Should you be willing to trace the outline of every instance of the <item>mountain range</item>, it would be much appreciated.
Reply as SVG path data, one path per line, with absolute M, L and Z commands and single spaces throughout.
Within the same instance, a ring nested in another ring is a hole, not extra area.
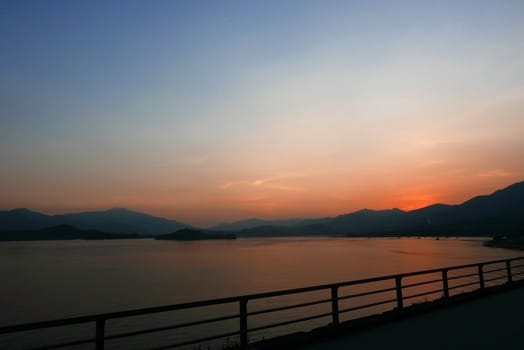
M 488 195 L 477 196 L 461 204 L 454 205 L 436 204 L 410 211 L 404 211 L 399 209 L 379 210 L 364 209 L 351 213 L 328 218 L 273 220 L 250 219 L 214 226 L 208 232 L 231 232 L 240 237 L 271 236 L 318 235 L 432 235 L 436 234 L 465 235 L 524 234 L 524 182 L 519 182 Z M 38 230 L 61 225 L 70 225 L 83 230 L 94 230 L 112 233 L 140 234 L 146 236 L 168 234 L 191 226 L 175 220 L 171 220 L 121 208 L 115 208 L 104 211 L 96 211 L 57 215 L 47 215 L 26 209 L 14 209 L 0 212 L 0 231 L 29 230 Z
M 306 235 L 316 235 L 320 232 L 329 235 L 436 235 L 440 234 L 451 235 L 482 235 L 505 234 L 524 234 L 524 182 L 519 182 L 491 194 L 478 196 L 458 205 L 435 204 L 423 208 L 410 211 L 404 211 L 399 209 L 377 210 L 364 209 L 351 213 L 330 218 L 316 219 L 307 219 L 294 226 L 277 226 L 267 225 L 242 229 L 237 233 L 243 237 L 255 236 Z
M 145 235 L 167 234 L 190 226 L 176 221 L 150 215 L 121 208 L 115 208 L 103 211 L 94 211 L 56 215 L 47 215 L 24 208 L 20 208 L 7 211 L 0 211 L 0 231 L 29 230 L 37 230 L 54 226 L 65 225 L 73 226 L 83 230 L 96 230 L 111 233 L 127 233 Z

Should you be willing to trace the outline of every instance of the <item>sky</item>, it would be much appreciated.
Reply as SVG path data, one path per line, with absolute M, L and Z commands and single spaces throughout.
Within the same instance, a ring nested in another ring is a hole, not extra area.
M 276 218 L 333 216 L 362 208 L 410 210 L 434 203 L 460 203 L 475 195 L 489 193 L 524 178 L 524 1 L 285 1 L 193 1 L 48 1 L 3 0 L 0 4 L 0 209 L 26 207 L 49 214 L 124 207 L 203 226 L 253 217 Z

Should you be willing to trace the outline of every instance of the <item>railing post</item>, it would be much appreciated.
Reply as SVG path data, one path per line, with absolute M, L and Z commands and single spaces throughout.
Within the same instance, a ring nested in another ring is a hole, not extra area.
M 511 283 L 512 281 L 512 277 L 511 264 L 511 260 L 507 260 L 506 262 L 506 266 L 508 282 Z
M 338 286 L 335 286 L 331 288 L 331 293 L 332 311 L 332 315 L 333 325 L 338 325 L 339 323 L 339 314 L 338 295 Z
M 398 310 L 402 310 L 403 308 L 403 303 L 402 288 L 401 281 L 402 277 L 400 276 L 396 276 L 398 277 L 395 277 L 396 288 L 397 304 Z
M 444 269 L 443 271 L 442 269 L 442 277 L 443 287 L 444 297 L 445 299 L 449 298 L 449 291 L 448 282 L 448 278 L 447 274 L 448 270 Z
M 248 299 L 244 298 L 243 298 L 239 300 L 240 306 L 240 345 L 242 349 L 246 349 L 248 345 L 248 339 L 247 318 L 247 307 Z
M 105 319 L 98 319 L 96 322 L 96 329 L 95 338 L 96 336 L 95 350 L 104 350 L 104 346 L 105 328 Z
M 480 289 L 484 289 L 485 285 L 484 282 L 483 265 L 484 264 L 480 264 L 478 265 L 479 283 Z

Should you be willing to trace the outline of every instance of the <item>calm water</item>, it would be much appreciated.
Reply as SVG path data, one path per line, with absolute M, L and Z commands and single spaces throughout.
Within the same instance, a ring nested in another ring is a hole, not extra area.
M 264 238 L 260 239 L 240 239 L 232 241 L 210 241 L 184 242 L 145 240 L 19 242 L 0 242 L 0 273 L 3 279 L 0 291 L 1 308 L 0 325 L 10 324 L 160 305 L 326 283 L 439 267 L 518 256 L 522 252 L 482 247 L 482 239 L 410 239 L 290 238 Z

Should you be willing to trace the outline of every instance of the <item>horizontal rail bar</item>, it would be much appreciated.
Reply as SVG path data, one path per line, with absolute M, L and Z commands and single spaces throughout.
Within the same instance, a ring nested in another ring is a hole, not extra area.
M 496 272 L 501 271 L 507 271 L 505 270 L 507 269 L 505 265 L 503 268 L 494 269 L 490 270 L 486 270 L 485 269 L 484 274 Z
M 249 329 L 248 328 L 248 332 L 253 332 L 271 328 L 273 328 L 286 325 L 295 323 L 304 322 L 310 320 L 321 318 L 325 317 L 332 316 L 332 315 L 331 311 L 327 313 L 319 314 L 311 316 L 281 322 L 273 324 L 270 324 L 253 328 Z
M 485 279 L 485 282 L 494 281 L 494 280 L 503 279 L 507 280 L 508 278 L 508 276 L 506 275 L 491 275 L 490 278 Z
M 507 278 L 507 272 L 501 272 L 493 273 L 493 272 L 489 274 L 488 277 L 497 276 L 503 276 Z
M 395 291 L 396 289 L 396 287 L 391 287 L 393 288 L 388 288 L 384 289 L 376 290 L 369 292 L 365 292 L 343 296 L 338 298 L 338 300 L 342 300 L 347 299 L 354 298 L 376 294 L 383 293 L 390 291 Z
M 94 337 L 92 338 L 83 339 L 79 340 L 71 341 L 60 343 L 41 346 L 34 348 L 30 348 L 30 350 L 48 350 L 61 348 L 75 346 L 94 342 L 98 339 Z
M 206 338 L 201 338 L 194 340 L 177 343 L 169 345 L 166 345 L 159 347 L 152 348 L 152 350 L 162 350 L 171 349 L 184 346 L 200 343 L 207 341 L 223 338 L 241 334 L 237 330 L 237 332 L 233 332 L 225 333 L 217 335 L 205 337 Z
M 507 280 L 507 276 L 500 276 L 498 277 L 491 278 L 489 279 L 485 279 L 484 282 L 488 282 L 493 281 L 500 280 L 502 279 Z
M 477 272 L 469 274 L 459 275 L 454 276 L 450 277 L 448 277 L 448 280 L 452 280 L 457 279 L 469 277 L 478 276 L 478 270 Z
M 110 335 L 103 338 L 105 340 L 117 339 L 120 338 L 134 336 L 151 333 L 169 330 L 188 327 L 193 326 L 210 323 L 228 320 L 237 318 L 240 316 L 237 314 L 231 315 L 214 318 L 191 322 L 183 323 L 175 325 L 166 326 L 137 331 L 135 331 Z
M 94 322 L 101 320 L 105 320 L 144 315 L 144 314 L 148 314 L 179 310 L 191 308 L 196 308 L 206 306 L 211 306 L 229 303 L 239 302 L 236 297 L 229 297 L 226 298 L 200 301 L 180 304 L 157 307 L 152 308 L 131 310 L 112 313 L 107 313 L 95 315 L 67 318 L 55 320 L 16 325 L 3 327 L 0 327 L 0 334 L 7 333 L 46 328 L 56 327 L 75 324 Z
M 315 305 L 325 303 L 331 302 L 331 298 L 327 299 L 324 299 L 316 301 L 297 304 L 294 304 L 286 306 L 278 307 L 267 309 L 260 310 L 247 313 L 248 316 L 252 316 L 271 312 L 275 312 L 280 311 L 297 308 Z
M 367 304 L 356 307 L 346 308 L 339 311 L 339 314 L 342 313 L 359 310 L 362 309 L 376 306 L 389 303 L 396 302 L 397 302 L 397 299 L 395 298 L 393 299 L 391 299 L 383 301 Z
M 442 289 L 438 289 L 440 290 L 434 290 L 426 292 L 424 292 L 416 294 L 405 296 L 402 298 L 405 300 L 427 295 L 439 293 L 445 291 Z
M 417 286 L 429 284 L 435 283 L 439 282 L 440 284 L 442 282 L 442 278 L 437 278 L 439 279 L 436 279 L 428 281 L 420 282 L 409 284 L 402 285 L 403 289 Z
M 524 263 L 523 265 L 519 265 L 511 266 L 513 268 L 511 269 L 516 268 L 524 267 Z
M 495 276 L 502 275 L 507 275 L 507 268 L 505 267 L 504 269 L 496 271 L 487 271 L 489 272 L 484 271 L 484 274 L 487 275 L 497 275 Z
M 447 290 L 451 290 L 463 287 L 474 285 L 478 285 L 479 283 L 479 281 L 474 281 L 476 282 L 471 282 L 455 286 L 447 288 L 449 289 Z

